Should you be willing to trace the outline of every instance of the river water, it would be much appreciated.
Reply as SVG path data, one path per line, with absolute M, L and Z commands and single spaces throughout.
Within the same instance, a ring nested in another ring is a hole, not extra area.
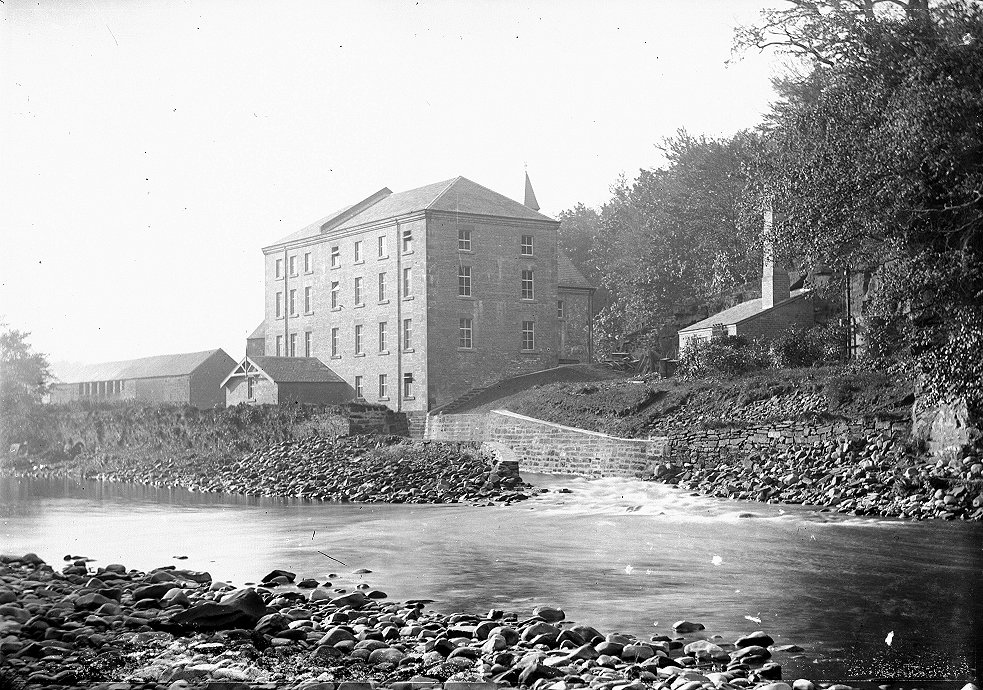
M 705 637 L 729 642 L 751 630 L 764 629 L 780 644 L 797 644 L 805 652 L 777 654 L 786 678 L 853 679 L 879 677 L 936 680 L 968 680 L 980 656 L 983 622 L 983 524 L 948 522 L 913 522 L 845 517 L 798 507 L 728 501 L 695 496 L 661 484 L 619 479 L 593 480 L 526 475 L 526 480 L 554 490 L 510 507 L 360 505 L 278 500 L 111 483 L 0 478 L 0 552 L 35 552 L 57 567 L 68 553 L 143 569 L 169 564 L 212 572 L 213 577 L 239 585 L 256 581 L 275 567 L 324 580 L 331 573 L 333 586 L 350 589 L 363 581 L 396 599 L 427 598 L 438 610 L 483 612 L 493 607 L 525 612 L 542 603 L 563 607 L 568 617 L 607 632 L 622 631 L 643 637 L 669 633 L 672 623 L 683 618 L 706 625 Z M 357 568 L 368 568 L 371 574 L 353 575 Z

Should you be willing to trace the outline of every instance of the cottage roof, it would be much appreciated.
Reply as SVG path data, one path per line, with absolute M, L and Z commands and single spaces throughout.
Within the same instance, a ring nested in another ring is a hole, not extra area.
M 798 293 L 766 310 L 762 308 L 762 298 L 757 298 L 743 302 L 679 330 L 680 333 L 710 328 L 716 325 L 723 325 L 727 326 L 740 323 L 767 311 L 774 309 L 803 296 L 806 291 L 799 291 Z
M 221 348 L 199 352 L 161 355 L 129 360 L 91 364 L 66 364 L 58 366 L 54 376 L 62 383 L 78 383 L 100 381 L 137 379 L 188 375 L 192 373 L 215 353 L 224 352 Z
M 276 383 L 327 383 L 344 382 L 344 380 L 317 358 L 256 356 L 246 358 Z
M 586 289 L 595 289 L 577 268 L 572 261 L 563 251 L 558 251 L 558 287 L 564 287 Z
M 279 239 L 271 247 L 320 234 L 322 227 L 343 230 L 424 210 L 442 211 L 530 220 L 555 222 L 555 220 L 516 201 L 461 176 L 452 179 L 434 183 L 403 192 L 393 193 L 385 188 L 363 201 L 340 210 L 298 231 Z M 357 211 L 347 218 L 343 216 L 351 209 Z M 343 217 L 343 222 L 335 225 L 331 222 Z

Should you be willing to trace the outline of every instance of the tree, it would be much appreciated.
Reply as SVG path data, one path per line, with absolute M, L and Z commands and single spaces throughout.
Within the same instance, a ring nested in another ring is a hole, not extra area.
M 0 443 L 5 444 L 27 430 L 32 408 L 41 403 L 43 396 L 47 393 L 52 376 L 45 355 L 33 351 L 27 340 L 29 333 L 8 328 L 5 324 L 0 324 Z
M 968 395 L 977 407 L 983 406 L 983 391 L 979 379 L 983 330 L 977 334 L 983 302 L 983 12 L 979 3 L 961 2 L 934 3 L 873 1 L 808 2 L 791 0 L 792 10 L 768 16 L 767 31 L 787 37 L 781 46 L 812 65 L 807 75 L 782 83 L 783 100 L 775 105 L 764 127 L 766 141 L 756 168 L 764 190 L 784 213 L 771 238 L 789 254 L 844 269 L 861 266 L 880 266 L 880 286 L 870 303 L 872 339 L 881 339 L 895 355 L 910 357 L 930 403 L 954 395 Z

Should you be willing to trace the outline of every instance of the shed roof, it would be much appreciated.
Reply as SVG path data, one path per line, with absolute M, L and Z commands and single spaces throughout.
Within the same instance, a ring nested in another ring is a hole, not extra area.
M 344 383 L 344 380 L 317 358 L 257 356 L 246 358 L 251 362 L 276 383 Z
M 585 289 L 594 289 L 568 256 L 562 251 L 558 251 L 558 286 Z
M 54 374 L 61 383 L 78 383 L 98 381 L 123 380 L 189 375 L 216 353 L 226 353 L 220 348 L 198 352 L 161 355 L 129 360 L 91 364 L 67 364 L 59 367 Z
M 710 328 L 716 325 L 733 325 L 745 321 L 762 313 L 781 306 L 804 295 L 805 291 L 800 292 L 766 310 L 762 308 L 762 298 L 756 298 L 741 303 L 688 326 L 678 331 L 680 333 Z
M 424 210 L 430 210 L 530 220 L 556 222 L 555 220 L 520 203 L 463 177 L 459 177 L 430 184 L 403 192 L 391 193 L 386 187 L 364 201 L 345 208 L 274 242 L 271 247 L 320 234 L 321 228 L 342 216 L 349 210 L 361 205 L 361 209 L 331 229 L 347 229 Z

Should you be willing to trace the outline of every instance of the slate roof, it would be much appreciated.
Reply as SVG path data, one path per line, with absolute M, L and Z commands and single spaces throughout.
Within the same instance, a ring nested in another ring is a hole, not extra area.
M 586 289 L 594 289 L 580 271 L 576 267 L 568 256 L 562 251 L 558 251 L 558 286 Z
M 254 339 L 261 338 L 265 338 L 266 332 L 266 320 L 260 323 L 248 337 L 249 340 Z
M 130 360 L 85 365 L 81 364 L 67 364 L 61 367 L 55 373 L 59 382 L 68 384 L 98 381 L 123 380 L 189 375 L 193 372 L 215 353 L 224 352 L 221 348 L 198 352 L 162 355 Z
M 708 328 L 717 325 L 729 325 L 736 324 L 762 313 L 767 310 L 762 309 L 762 298 L 755 298 L 741 303 L 688 326 L 678 331 L 680 333 Z M 773 309 L 799 298 L 804 295 L 804 291 L 793 295 L 788 299 L 774 305 Z
M 531 220 L 556 222 L 555 220 L 516 201 L 461 176 L 452 179 L 434 183 L 403 192 L 385 194 L 332 229 L 347 229 L 424 210 L 431 210 Z M 359 204 L 354 204 L 278 240 L 269 246 L 275 246 L 319 234 L 321 227 Z M 382 192 L 390 191 L 384 188 Z
M 325 383 L 344 382 L 344 380 L 317 358 L 287 357 L 255 356 L 247 358 L 277 383 Z

